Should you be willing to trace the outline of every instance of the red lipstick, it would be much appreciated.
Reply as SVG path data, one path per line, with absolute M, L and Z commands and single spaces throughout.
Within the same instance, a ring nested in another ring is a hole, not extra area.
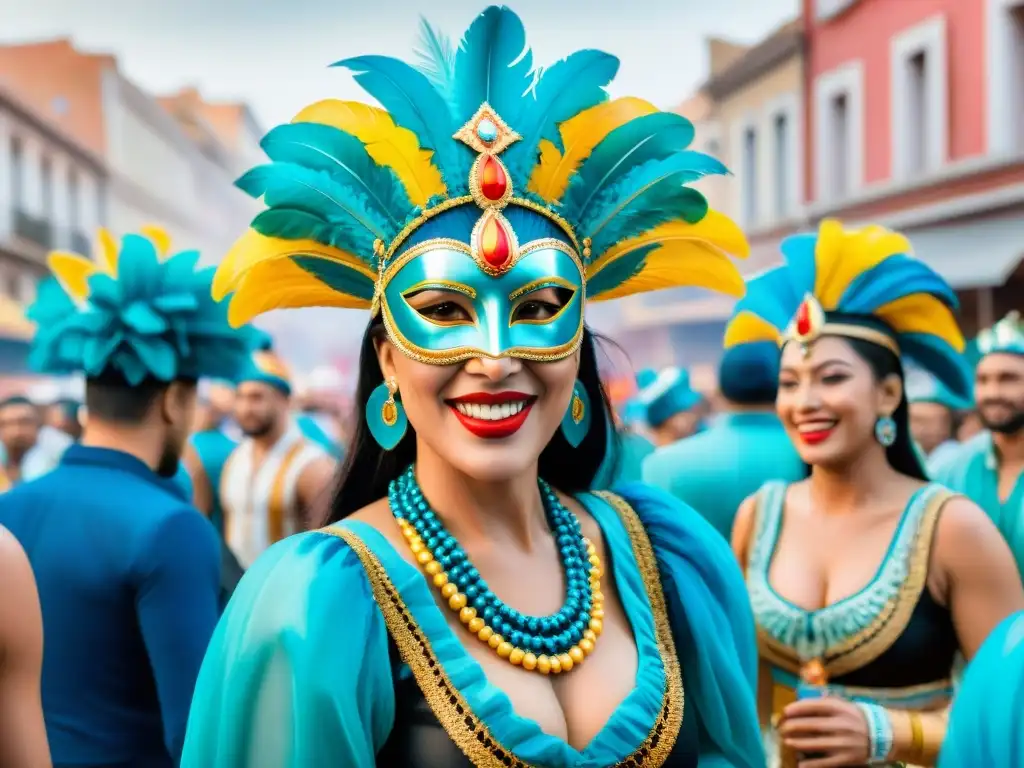
M 816 445 L 821 443 L 828 439 L 834 431 L 836 427 L 832 427 L 827 429 L 808 432 L 800 432 L 799 435 L 802 441 L 810 445 Z
M 508 437 L 517 432 L 525 422 L 536 399 L 535 396 L 513 391 L 506 391 L 498 393 L 477 392 L 451 399 L 447 403 L 455 416 L 466 429 L 474 435 L 483 439 L 500 439 Z M 503 418 L 482 418 L 471 414 L 480 407 L 499 406 L 508 403 L 522 403 L 518 411 Z M 460 411 L 459 405 L 465 406 L 467 412 Z

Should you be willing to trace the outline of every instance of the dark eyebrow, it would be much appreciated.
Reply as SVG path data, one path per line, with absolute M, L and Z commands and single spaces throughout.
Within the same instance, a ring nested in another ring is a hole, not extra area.
M 853 367 L 846 361 L 835 357 L 831 359 L 828 359 L 814 366 L 813 370 L 811 371 L 816 373 L 827 366 L 834 365 L 840 365 L 849 368 Z M 781 369 L 780 373 L 785 372 L 794 372 L 792 366 L 786 366 Z

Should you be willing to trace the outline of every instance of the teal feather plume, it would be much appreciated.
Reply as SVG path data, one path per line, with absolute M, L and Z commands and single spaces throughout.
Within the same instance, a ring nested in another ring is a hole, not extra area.
M 526 178 L 538 160 L 540 140 L 548 139 L 561 151 L 565 151 L 557 126 L 582 111 L 608 100 L 606 88 L 618 71 L 619 59 L 609 54 L 595 50 L 580 50 L 540 73 L 531 91 L 526 95 L 517 124 L 509 124 L 522 138 L 503 153 L 502 159 L 514 177 Z
M 456 49 L 448 36 L 434 29 L 426 19 L 421 16 L 420 25 L 420 43 L 415 52 L 419 59 L 418 68 L 444 99 L 450 104 L 455 101 L 455 71 Z
M 301 268 L 315 277 L 326 285 L 342 293 L 368 300 L 372 300 L 375 288 L 375 282 L 361 273 L 355 271 L 342 264 L 315 256 L 296 256 L 291 259 Z
M 632 120 L 610 132 L 594 149 L 573 175 L 562 199 L 560 213 L 571 220 L 579 220 L 585 218 L 589 204 L 605 190 L 634 168 L 647 162 L 664 159 L 686 149 L 693 140 L 694 130 L 692 123 L 680 115 L 669 113 L 655 113 Z M 715 172 L 724 173 L 726 168 L 709 157 L 703 163 L 714 163 Z
M 646 263 L 647 256 L 662 246 L 658 243 L 651 243 L 624 255 L 613 261 L 587 281 L 587 295 L 592 298 L 619 287 L 628 280 L 642 271 Z
M 118 256 L 116 275 L 98 271 L 87 279 L 88 294 L 76 303 L 56 280 L 45 281 L 27 315 L 38 323 L 29 362 L 38 372 L 61 375 L 80 372 L 91 378 L 116 372 L 130 385 L 137 385 L 148 379 L 167 381 L 202 377 L 229 378 L 245 364 L 250 345 L 246 329 L 234 330 L 227 321 L 227 304 L 214 301 L 210 292 L 214 268 L 197 269 L 198 252 L 183 251 L 161 260 L 152 241 L 140 235 L 124 236 Z
M 642 234 L 667 221 L 678 220 L 696 223 L 706 215 L 709 206 L 702 193 L 684 185 L 701 177 L 694 169 L 688 157 L 675 156 L 641 165 L 622 177 L 618 183 L 603 193 L 592 205 L 586 217 L 579 222 L 577 235 L 592 239 L 591 249 L 594 254 L 600 254 L 618 242 Z
M 261 146 L 272 161 L 290 163 L 329 174 L 335 180 L 359 190 L 376 209 L 379 216 L 388 219 L 396 230 L 400 229 L 406 214 L 413 206 L 403 186 L 391 169 L 377 165 L 368 153 L 363 143 L 353 136 L 335 127 L 316 123 L 289 123 L 274 128 L 262 139 Z
M 519 17 L 506 7 L 491 6 L 481 13 L 467 30 L 456 55 L 455 66 L 456 89 L 454 103 L 454 118 L 460 125 L 469 121 L 484 102 L 488 103 L 504 121 L 514 128 L 518 123 L 524 103 L 523 97 L 533 83 L 533 56 L 527 45 L 525 29 Z
M 464 194 L 468 189 L 468 174 L 473 157 L 470 149 L 454 141 L 452 137 L 462 125 L 453 118 L 450 106 L 423 73 L 403 61 L 383 56 L 363 56 L 343 60 L 332 64 L 349 69 L 360 86 L 381 103 L 398 125 L 414 132 L 422 148 L 434 150 L 434 162 L 440 171 L 451 195 Z
M 260 217 L 276 208 L 303 212 L 318 219 L 331 228 L 331 243 L 354 254 L 368 258 L 373 254 L 373 243 L 377 238 L 388 242 L 398 231 L 393 222 L 371 208 L 366 199 L 350 186 L 335 180 L 326 173 L 290 163 L 279 162 L 254 168 L 235 183 L 250 194 L 261 194 L 269 209 L 255 219 L 252 226 L 266 236 L 290 237 L 277 231 L 265 222 L 272 221 L 276 227 L 287 227 L 284 216 L 263 219 L 263 229 L 259 228 L 256 222 Z M 305 218 L 297 227 L 307 227 L 311 222 Z

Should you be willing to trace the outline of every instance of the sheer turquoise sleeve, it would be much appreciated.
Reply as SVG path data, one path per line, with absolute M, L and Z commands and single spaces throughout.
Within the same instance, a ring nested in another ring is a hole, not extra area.
M 977 766 L 1024 766 L 1024 611 L 1005 619 L 992 633 L 968 666 L 964 680 L 953 706 L 949 727 L 939 759 L 939 768 L 965 768 Z
M 375 755 L 392 729 L 395 708 L 386 629 L 359 558 L 342 539 L 318 531 L 286 538 L 267 551 L 242 579 L 216 630 L 201 669 L 191 709 L 182 764 L 184 768 L 306 768 L 313 766 L 375 768 Z
M 614 489 L 634 508 L 643 523 L 655 553 L 681 665 L 688 707 L 692 705 L 698 716 L 701 768 L 763 768 L 765 762 L 756 707 L 757 659 L 755 627 L 744 580 L 728 544 L 718 532 L 694 510 L 666 493 L 641 484 L 629 484 Z

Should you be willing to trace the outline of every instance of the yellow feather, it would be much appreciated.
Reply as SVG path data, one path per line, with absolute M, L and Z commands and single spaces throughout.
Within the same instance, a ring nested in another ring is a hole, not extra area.
M 293 122 L 312 122 L 332 126 L 353 135 L 364 144 L 371 158 L 378 164 L 392 169 L 403 185 L 412 203 L 422 207 L 432 196 L 447 193 L 441 174 L 431 161 L 432 151 L 421 149 L 415 133 L 396 125 L 390 115 L 382 109 L 357 102 L 330 99 L 318 102 L 305 108 L 294 118 Z
M 924 333 L 936 336 L 944 340 L 960 353 L 965 349 L 965 341 L 953 312 L 940 300 L 928 294 L 913 294 L 888 303 L 878 308 L 875 314 L 887 323 L 898 333 Z
M 102 269 L 96 263 L 81 255 L 72 253 L 58 251 L 49 254 L 47 260 L 50 270 L 69 296 L 78 301 L 84 300 L 89 294 L 88 278 Z
M 910 244 L 904 236 L 874 224 L 856 231 L 845 231 L 840 223 L 834 220 L 826 220 L 821 225 L 815 252 L 816 275 L 814 293 L 823 308 L 828 311 L 836 309 L 840 299 L 853 280 L 893 255 L 913 253 Z
M 747 310 L 743 310 L 735 315 L 727 325 L 724 340 L 724 347 L 729 348 L 743 344 L 764 341 L 778 342 L 780 338 L 780 332 L 773 325 L 757 315 Z
M 667 222 L 642 235 L 619 243 L 604 254 L 587 269 L 587 276 L 589 280 L 620 258 L 640 248 L 654 244 L 661 245 L 646 255 L 643 270 L 614 289 L 593 297 L 593 301 L 604 301 L 646 291 L 685 286 L 696 286 L 739 297 L 745 293 L 744 280 L 729 256 L 744 258 L 749 254 L 749 246 L 743 233 L 728 217 L 710 210 L 703 219 L 695 224 L 679 221 Z
M 622 97 L 585 110 L 558 126 L 565 152 L 561 154 L 549 140 L 543 140 L 540 145 L 541 156 L 530 177 L 528 189 L 549 202 L 556 202 L 563 195 L 573 173 L 603 139 L 614 130 L 636 118 L 659 111 L 654 105 L 636 97 Z
M 170 253 L 171 243 L 171 239 L 166 230 L 161 227 L 154 225 L 145 225 L 140 228 L 140 233 L 152 241 L 157 251 L 158 256 L 162 259 L 166 258 Z
M 228 293 L 235 289 L 238 284 L 261 263 L 287 260 L 289 256 L 307 255 L 321 258 L 342 264 L 372 280 L 376 280 L 377 275 L 363 260 L 343 250 L 331 247 L 309 239 L 293 240 L 269 237 L 250 229 L 240 237 L 225 256 L 215 273 L 211 290 L 214 298 L 219 301 Z
M 371 302 L 335 291 L 289 259 L 282 259 L 274 261 L 265 261 L 255 265 L 241 280 L 230 299 L 228 318 L 232 326 L 241 327 L 260 314 L 276 309 L 311 307 L 323 307 L 368 309 Z
M 95 258 L 100 266 L 113 274 L 117 273 L 119 250 L 119 244 L 110 231 L 105 228 L 99 228 L 97 233 L 96 250 Z

